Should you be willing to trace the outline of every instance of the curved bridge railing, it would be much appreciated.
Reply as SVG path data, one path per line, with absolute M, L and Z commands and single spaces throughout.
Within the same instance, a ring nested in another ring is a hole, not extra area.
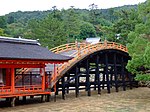
M 49 50 L 55 53 L 59 53 L 64 52 L 71 50 L 78 50 L 79 47 L 82 48 L 88 45 L 86 44 L 88 43 L 81 43 L 75 42 L 77 43 L 70 43 L 58 46 L 54 48 L 53 48 Z
M 71 55 L 75 55 L 75 57 L 67 62 L 63 64 L 62 65 L 57 67 L 57 71 L 56 72 L 52 74 L 51 85 L 51 89 L 54 86 L 58 79 L 62 77 L 67 70 L 69 70 L 69 68 L 70 68 L 76 63 L 85 57 L 97 51 L 107 49 L 114 49 L 119 50 L 124 52 L 128 52 L 127 48 L 126 47 L 126 46 L 113 42 L 109 42 L 105 41 L 104 42 L 100 42 L 96 44 L 89 44 L 82 48 L 83 49 L 79 48 L 78 51 Z

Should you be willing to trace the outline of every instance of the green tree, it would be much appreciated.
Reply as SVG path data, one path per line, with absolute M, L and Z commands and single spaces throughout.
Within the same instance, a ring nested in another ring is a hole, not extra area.
M 8 35 L 4 33 L 4 29 L 0 28 L 0 36 L 8 36 Z
M 131 73 L 136 74 L 136 79 L 139 80 L 150 80 L 150 73 L 149 75 L 146 71 L 150 70 L 150 29 L 149 31 L 150 25 L 150 17 L 149 13 L 150 9 L 150 0 L 147 0 L 146 3 L 140 4 L 138 8 L 138 16 L 137 16 L 140 21 L 140 23 L 135 26 L 135 30 L 131 32 L 130 32 L 128 36 L 129 36 L 128 40 L 129 42 L 128 47 L 129 53 L 132 58 L 128 63 L 127 68 Z
M 50 15 L 48 16 L 44 19 L 40 21 L 36 20 L 31 20 L 29 23 L 29 29 L 26 33 L 25 37 L 29 37 L 35 39 L 39 39 L 39 40 L 42 44 L 44 46 L 48 46 L 50 48 L 66 43 L 67 39 L 66 40 L 66 35 L 67 35 L 65 31 L 63 22 L 59 21 L 58 19 L 54 18 Z
M 80 23 L 82 24 L 80 27 L 81 31 L 80 32 L 80 39 L 84 39 L 90 37 L 95 37 L 96 36 L 96 32 L 94 27 L 91 23 L 85 22 Z
M 120 34 L 120 38 L 119 38 L 118 42 L 123 44 L 125 45 L 129 42 L 127 41 L 128 39 L 128 34 L 132 31 L 134 31 L 135 27 L 135 26 L 139 21 L 137 17 L 138 17 L 138 13 L 137 10 L 134 9 L 124 10 L 123 9 L 119 11 L 118 14 L 119 19 L 118 21 L 114 23 L 113 28 L 113 32 L 117 34 Z
M 7 25 L 6 18 L 4 16 L 0 16 L 0 28 L 4 28 L 3 29 L 7 27 Z
M 66 12 L 65 10 L 66 16 L 65 14 L 66 17 L 64 19 L 64 25 L 66 26 L 64 26 L 66 33 L 67 31 L 68 42 L 74 41 L 80 33 L 80 22 L 78 14 L 76 13 L 74 8 L 72 8 L 68 9 Z

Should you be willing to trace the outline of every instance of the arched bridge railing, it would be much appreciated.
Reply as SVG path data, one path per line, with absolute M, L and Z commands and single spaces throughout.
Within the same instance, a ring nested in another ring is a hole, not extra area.
M 71 55 L 76 55 L 72 57 L 74 57 L 74 58 L 65 63 L 60 66 L 57 67 L 57 71 L 54 71 L 56 72 L 52 74 L 51 85 L 51 87 L 53 87 L 57 81 L 57 80 L 63 76 L 64 72 L 65 71 L 66 71 L 77 62 L 82 59 L 88 55 L 100 50 L 109 49 L 114 49 L 119 50 L 124 52 L 128 52 L 127 48 L 126 47 L 126 46 L 113 42 L 109 42 L 105 41 L 104 42 L 100 42 L 96 44 L 89 44 L 85 46 L 85 47 L 81 49 L 79 47 L 78 51 Z
M 88 45 L 87 43 L 81 43 L 75 42 L 77 43 L 70 43 L 58 46 L 54 48 L 53 48 L 49 50 L 55 53 L 59 53 L 71 50 L 78 50 L 79 47 L 82 48 Z

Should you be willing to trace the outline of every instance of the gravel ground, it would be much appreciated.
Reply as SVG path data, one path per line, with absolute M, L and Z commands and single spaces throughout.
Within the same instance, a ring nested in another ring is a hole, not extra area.
M 102 94 L 100 95 L 97 94 L 97 91 L 92 91 L 92 95 L 90 97 L 86 96 L 86 92 L 84 91 L 80 92 L 80 96 L 77 98 L 76 98 L 74 93 L 71 93 L 66 96 L 66 100 L 62 100 L 61 97 L 61 95 L 57 97 L 57 101 L 55 103 L 54 101 L 43 103 L 38 103 L 40 102 L 39 98 L 37 98 L 33 100 L 28 100 L 26 104 L 24 104 L 20 101 L 21 102 L 18 102 L 16 107 L 7 107 L 5 103 L 1 102 L 0 107 L 0 112 L 150 112 L 150 88 L 133 88 L 132 90 L 120 91 L 117 93 L 118 92 L 113 92 L 113 89 L 111 94 L 107 94 L 106 91 L 107 90 L 103 90 Z

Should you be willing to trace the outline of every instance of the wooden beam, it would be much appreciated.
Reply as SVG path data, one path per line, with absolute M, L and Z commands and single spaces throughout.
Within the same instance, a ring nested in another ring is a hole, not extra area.
M 67 75 L 67 81 L 70 80 L 70 76 L 68 72 L 66 73 Z M 69 94 L 69 87 L 68 85 L 67 88 L 67 94 Z M 68 84 L 69 85 L 69 82 L 67 82 Z
M 88 96 L 91 96 L 90 83 L 89 77 L 90 79 L 89 70 L 89 60 L 87 58 L 86 63 L 86 88 Z
M 42 78 L 42 89 L 44 92 L 45 88 L 45 67 L 41 68 L 40 69 L 40 74 Z
M 99 60 L 99 55 L 97 55 L 96 58 L 96 73 L 98 86 L 98 94 L 102 93 L 101 92 L 100 83 L 100 77 L 99 68 L 99 64 L 100 58 Z
M 118 77 L 117 79 L 118 76 L 117 71 L 116 60 L 117 62 L 116 57 L 116 53 L 114 53 L 114 60 L 113 58 L 114 62 L 114 72 L 115 80 L 115 84 L 116 92 L 118 92 Z
M 78 97 L 79 93 L 79 76 L 78 75 L 79 69 L 76 65 L 75 78 L 75 86 L 76 84 L 75 89 L 76 93 L 75 91 L 76 94 L 76 97 Z
M 105 68 L 106 72 L 105 70 L 106 75 L 107 85 L 107 90 L 109 94 L 110 92 L 110 84 L 108 71 L 108 55 L 109 54 L 105 53 Z
M 11 68 L 11 89 L 12 95 L 15 91 L 15 69 L 13 68 Z
M 42 64 L 0 64 L 0 68 L 38 68 L 45 67 L 45 64 L 40 65 Z
M 48 64 L 49 63 L 54 64 L 58 64 L 63 63 L 68 61 L 67 59 L 66 61 L 60 60 L 45 60 L 31 59 L 0 59 L 0 63 L 2 64 L 2 63 L 6 64 L 8 63 L 12 64 L 10 63 L 15 64 L 24 64 L 22 63 L 27 64 Z
M 124 66 L 125 68 L 124 63 L 124 57 L 122 55 L 121 60 L 121 69 L 122 81 L 123 91 L 127 90 L 126 89 L 125 78 Z
M 6 71 L 6 86 L 10 86 L 11 84 L 11 75 L 9 74 L 11 74 L 10 70 L 11 72 L 10 68 L 7 68 Z
M 66 100 L 65 99 L 65 81 L 64 77 L 61 78 L 62 84 L 62 99 Z

